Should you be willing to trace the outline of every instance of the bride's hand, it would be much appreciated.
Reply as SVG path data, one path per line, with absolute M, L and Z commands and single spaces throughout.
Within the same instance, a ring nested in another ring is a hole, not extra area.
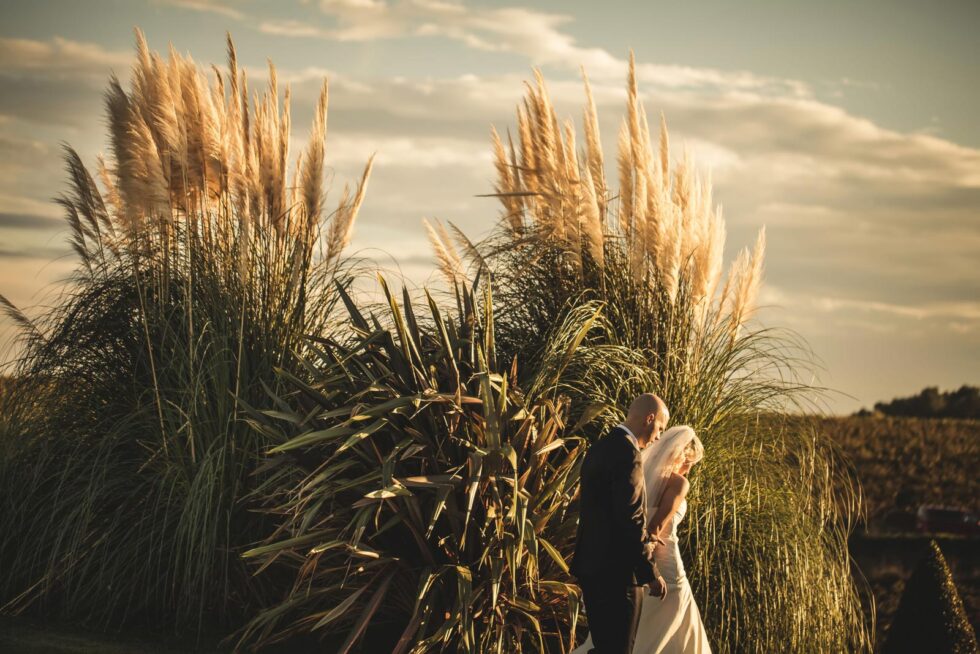
M 654 532 L 649 532 L 649 542 L 653 547 L 660 546 L 664 546 L 665 542 Z
M 658 597 L 662 600 L 666 597 L 667 589 L 666 583 L 661 576 L 658 576 L 648 584 L 649 595 Z

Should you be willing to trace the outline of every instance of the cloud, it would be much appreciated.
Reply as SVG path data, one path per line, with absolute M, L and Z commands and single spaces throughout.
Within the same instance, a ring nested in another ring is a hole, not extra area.
M 132 58 L 129 52 L 108 50 L 98 43 L 75 41 L 55 36 L 46 41 L 21 38 L 0 37 L 0 73 L 59 74 L 89 74 L 103 77 L 113 68 L 128 68 Z
M 39 247 L 13 248 L 0 246 L 0 258 L 13 259 L 32 259 L 45 261 L 73 255 L 73 251 L 69 249 L 53 247 Z
M 247 16 L 238 8 L 233 6 L 234 2 L 224 2 L 220 0 L 159 0 L 164 4 L 204 13 L 211 13 L 236 20 L 243 20 Z
M 839 292 L 834 295 L 809 294 L 781 283 L 777 285 L 770 283 L 765 284 L 760 296 L 760 305 L 766 312 L 778 311 L 779 317 L 797 320 L 802 316 L 802 321 L 812 327 L 819 322 L 824 330 L 834 331 L 843 325 L 859 323 L 885 325 L 891 330 L 908 329 L 913 323 L 926 323 L 943 328 L 950 328 L 961 334 L 975 333 L 980 336 L 980 302 L 973 300 L 931 301 L 927 300 L 916 303 L 897 303 L 887 302 L 874 298 L 845 296 Z
M 36 230 L 49 230 L 59 228 L 63 226 L 63 222 L 59 219 L 45 215 L 22 213 L 0 212 L 0 228 L 10 228 Z
M 372 153 L 376 153 L 375 165 L 379 167 L 403 167 L 428 169 L 465 167 L 487 169 L 493 160 L 488 147 L 465 140 L 434 137 L 430 138 L 381 138 L 357 135 L 353 136 L 340 135 L 332 138 L 328 145 L 329 159 L 334 164 L 363 165 Z
M 35 169 L 51 160 L 53 154 L 50 146 L 42 141 L 35 139 L 26 139 L 0 132 L 0 179 Z M 0 123 L 0 130 L 4 129 L 2 123 Z
M 513 6 L 491 8 L 466 6 L 461 3 L 441 0 L 405 0 L 389 3 L 379 0 L 321 0 L 319 9 L 336 24 L 324 27 L 291 19 L 270 19 L 259 22 L 259 31 L 284 37 L 318 38 L 355 42 L 412 37 L 439 37 L 454 40 L 476 50 L 517 54 L 526 57 L 533 65 L 577 71 L 581 65 L 596 79 L 621 79 L 626 76 L 627 62 L 602 48 L 580 46 L 576 39 L 560 28 L 573 20 L 572 16 Z M 699 88 L 710 87 L 760 91 L 810 97 L 811 89 L 801 81 L 760 75 L 747 71 L 724 71 L 719 69 L 665 64 L 643 63 L 637 65 L 637 77 L 643 82 L 665 88 Z
M 886 314 L 919 320 L 937 318 L 948 318 L 958 320 L 970 320 L 980 322 L 980 302 L 950 302 L 928 303 L 920 305 L 906 305 L 894 304 L 870 300 L 863 301 L 829 297 L 818 297 L 811 300 L 812 305 L 820 311 L 829 312 L 835 312 L 845 310 L 854 310 L 866 313 Z

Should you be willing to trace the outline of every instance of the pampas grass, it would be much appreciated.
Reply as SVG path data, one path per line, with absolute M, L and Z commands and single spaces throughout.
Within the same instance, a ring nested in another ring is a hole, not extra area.
M 713 201 L 710 175 L 703 175 L 687 152 L 673 162 L 665 116 L 660 118 L 658 143 L 653 143 L 646 113 L 639 99 L 634 60 L 630 55 L 625 115 L 618 134 L 616 161 L 618 189 L 608 189 L 595 105 L 585 78 L 584 141 L 580 152 L 572 125 L 560 122 L 538 70 L 517 113 L 518 146 L 505 147 L 494 130 L 492 141 L 502 218 L 495 233 L 478 245 L 480 274 L 490 273 L 495 289 L 495 334 L 499 356 L 537 369 L 550 355 L 540 346 L 553 338 L 555 328 L 584 307 L 598 304 L 609 327 L 596 343 L 631 351 L 643 364 L 614 369 L 597 362 L 567 367 L 554 384 L 572 398 L 572 419 L 597 418 L 588 430 L 594 438 L 610 425 L 610 418 L 590 414 L 590 406 L 625 406 L 637 392 L 655 391 L 667 400 L 675 423 L 692 425 L 705 443 L 707 457 L 694 474 L 685 550 L 690 579 L 717 651 L 865 651 L 872 640 L 861 611 L 860 592 L 851 580 L 846 539 L 860 507 L 859 492 L 832 444 L 819 434 L 783 422 L 779 414 L 813 409 L 819 397 L 803 380 L 809 368 L 808 349 L 793 333 L 759 327 L 753 320 L 764 272 L 765 230 L 760 231 L 754 247 L 744 249 L 725 271 L 723 257 L 726 229 L 721 208 Z
M 254 580 L 239 556 L 241 546 L 268 534 L 268 519 L 250 511 L 241 498 L 264 477 L 258 465 L 267 441 L 243 422 L 242 406 L 264 406 L 280 384 L 274 370 L 296 371 L 295 354 L 305 351 L 305 334 L 325 332 L 332 319 L 336 281 L 345 279 L 352 262 L 343 256 L 366 192 L 371 160 L 354 192 L 347 188 L 333 213 L 323 211 L 328 88 L 323 82 L 307 144 L 289 170 L 290 91 L 279 89 L 275 67 L 270 64 L 268 87 L 251 95 L 230 37 L 227 70 L 205 70 L 172 49 L 167 59 L 150 50 L 141 32 L 136 33 L 136 59 L 128 91 L 113 76 L 105 96 L 111 157 L 97 161 L 97 183 L 73 149 L 65 151 L 70 190 L 61 200 L 79 265 L 55 307 L 32 322 L 3 299 L 7 312 L 24 327 L 24 353 L 14 372 L 25 383 L 13 394 L 20 409 L 4 425 L 0 524 L 7 526 L 0 535 L 0 605 L 5 612 L 31 611 L 106 626 L 143 623 L 194 633 L 235 624 L 268 592 L 268 582 Z

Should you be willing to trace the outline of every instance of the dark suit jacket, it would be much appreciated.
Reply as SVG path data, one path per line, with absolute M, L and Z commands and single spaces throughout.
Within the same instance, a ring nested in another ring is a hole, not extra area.
M 645 544 L 649 539 L 645 528 L 646 518 L 643 497 L 643 477 L 640 453 L 622 428 L 616 427 L 592 445 L 583 460 L 580 484 L 580 512 L 576 544 L 571 566 L 572 573 L 580 579 L 603 579 L 613 584 L 647 584 L 655 578 L 653 563 L 646 557 Z

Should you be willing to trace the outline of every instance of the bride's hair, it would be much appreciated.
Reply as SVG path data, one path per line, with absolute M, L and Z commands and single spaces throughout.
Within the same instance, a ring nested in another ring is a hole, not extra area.
M 659 504 L 668 480 L 685 462 L 693 466 L 703 458 L 704 452 L 703 445 L 691 427 L 684 425 L 671 427 L 663 433 L 660 439 L 651 443 L 643 450 L 642 459 L 644 478 L 647 490 L 648 515 L 653 516 L 653 509 Z
M 677 463 L 675 471 L 685 464 L 692 466 L 696 464 L 702 460 L 704 455 L 704 448 L 702 442 L 695 434 L 684 450 L 682 460 Z

